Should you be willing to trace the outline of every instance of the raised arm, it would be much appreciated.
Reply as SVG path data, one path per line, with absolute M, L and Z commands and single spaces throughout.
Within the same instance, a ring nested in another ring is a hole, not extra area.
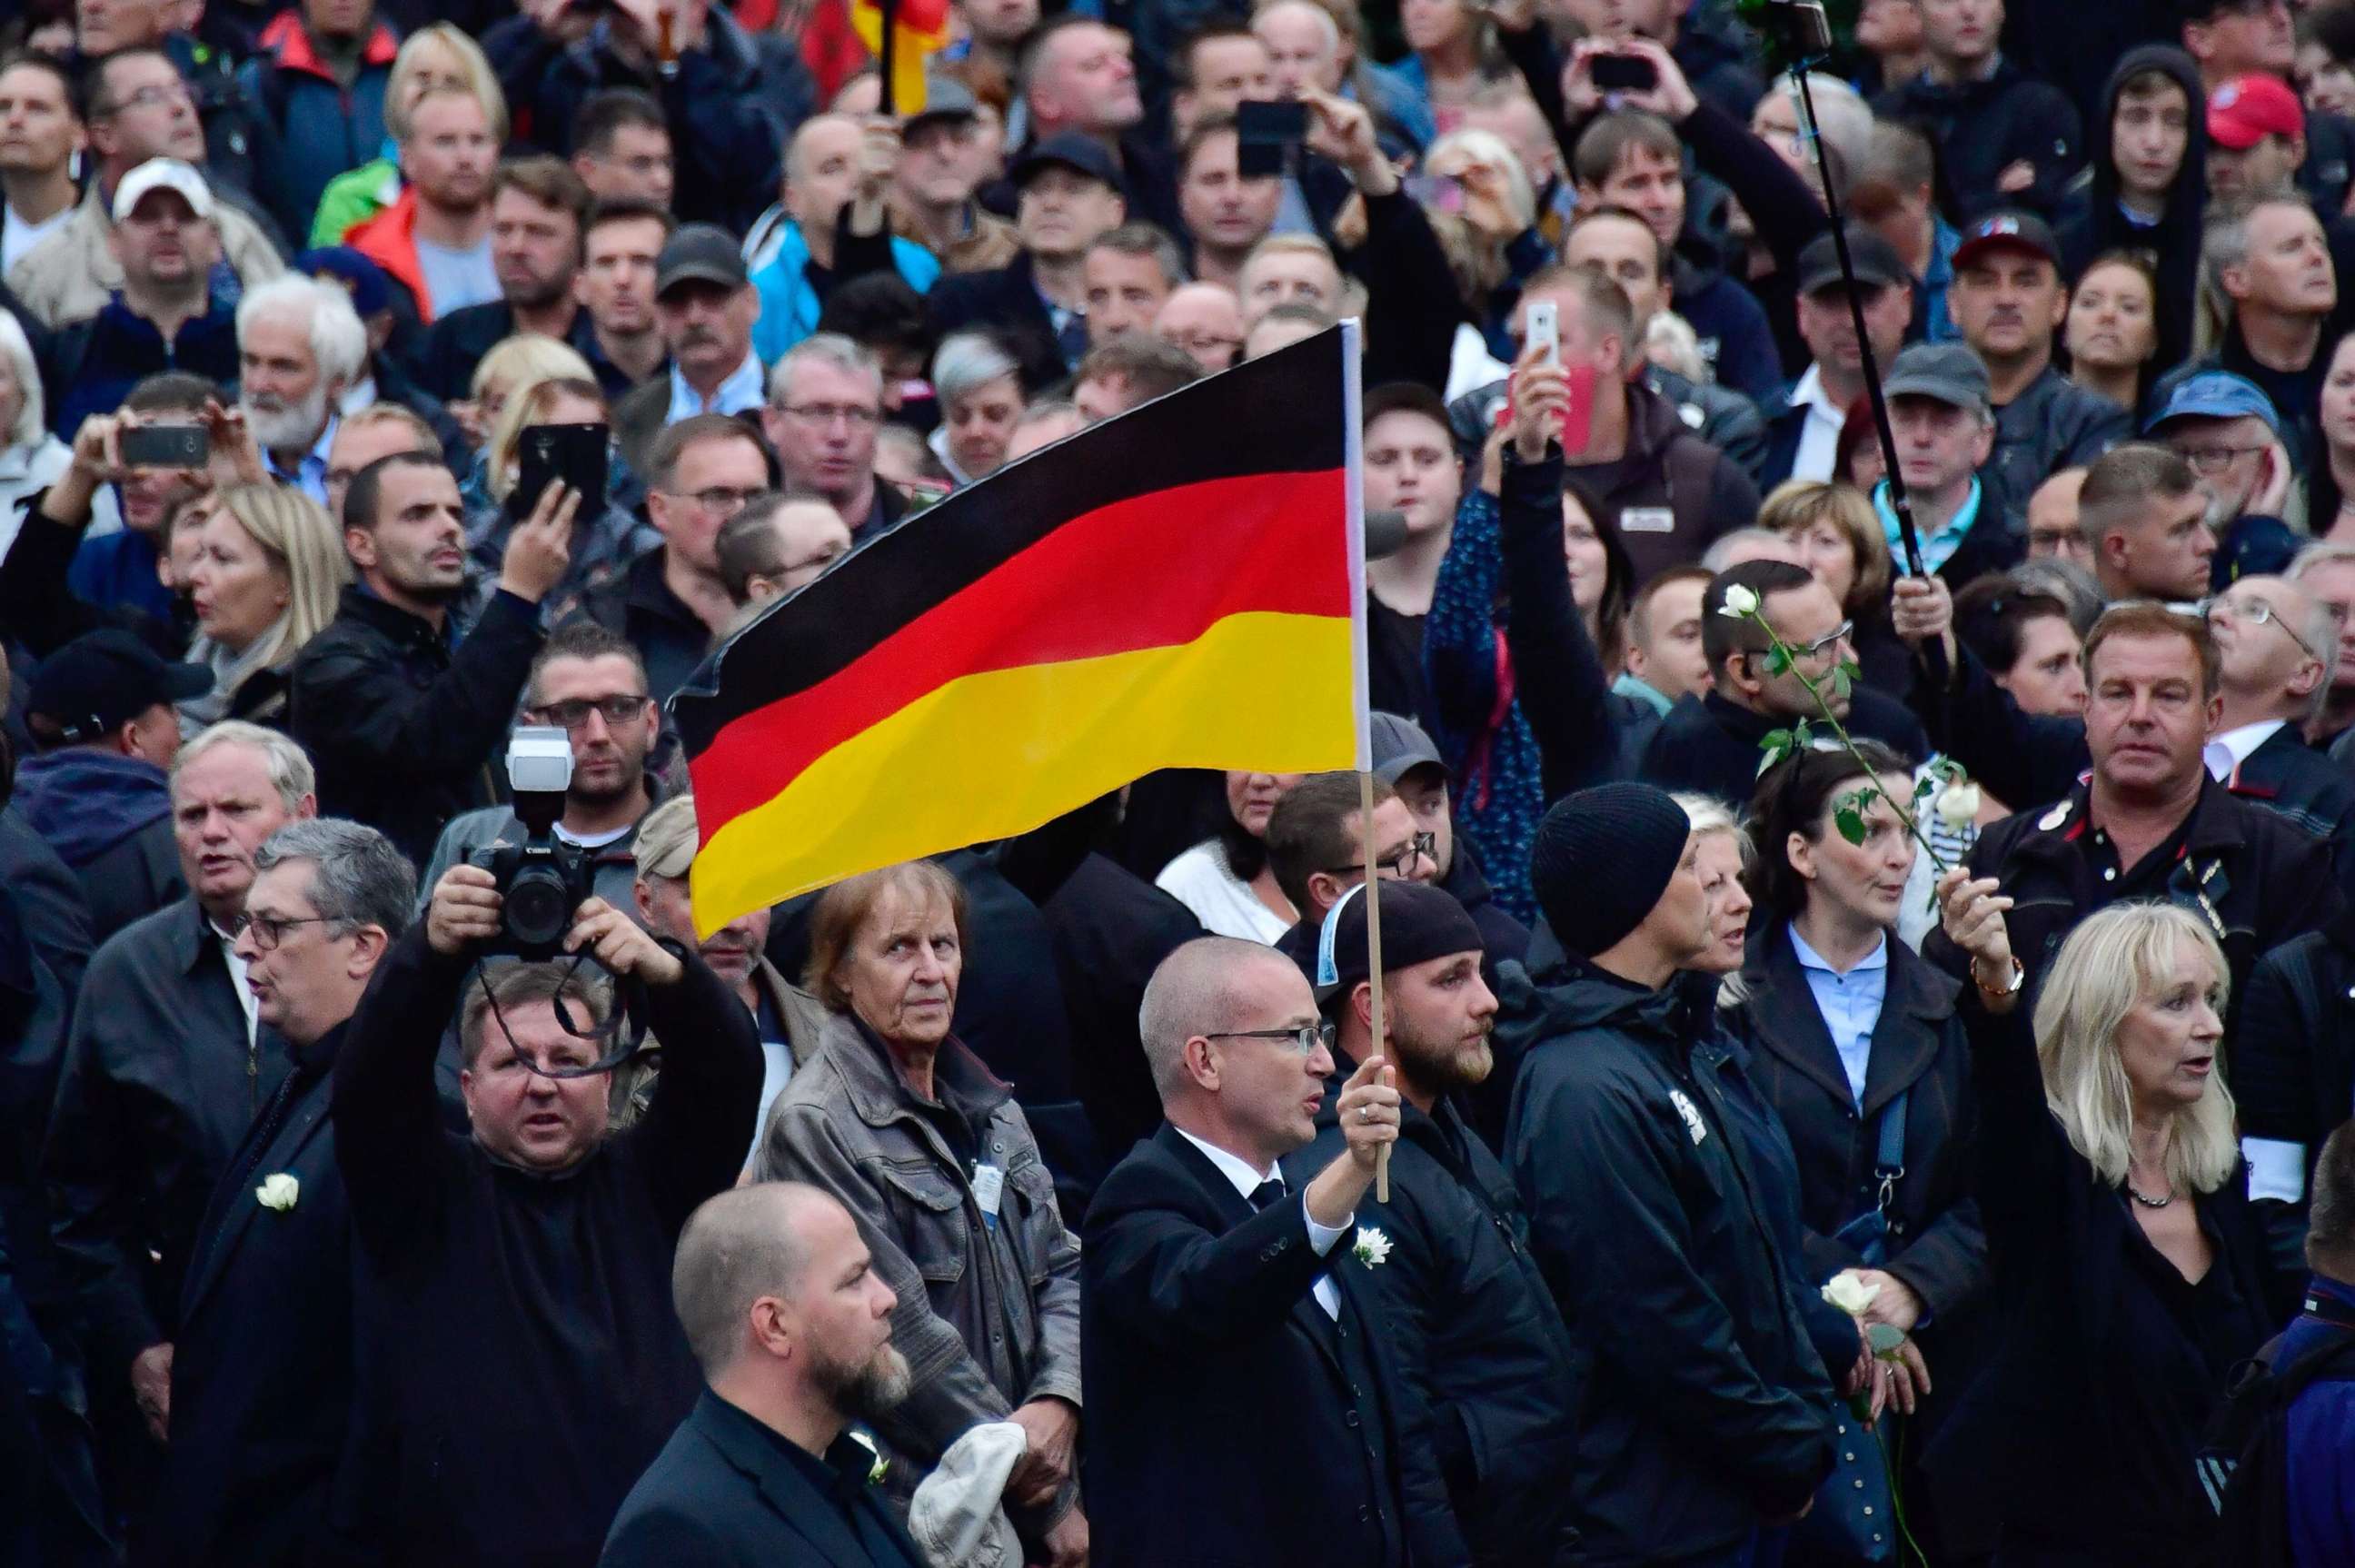
M 460 1001 L 470 961 L 464 946 L 447 936 L 448 913 L 438 888 L 434 908 L 396 942 L 381 962 L 347 1029 L 335 1064 L 331 1112 L 336 1126 L 336 1157 L 346 1190 L 354 1228 L 363 1245 L 380 1257 L 396 1255 L 411 1245 L 437 1221 L 441 1183 L 423 1178 L 448 1159 L 435 1083 L 435 1064 L 444 1029 Z M 489 873 L 462 865 L 444 877 L 442 886 L 488 886 Z M 433 934 L 438 916 L 444 934 Z

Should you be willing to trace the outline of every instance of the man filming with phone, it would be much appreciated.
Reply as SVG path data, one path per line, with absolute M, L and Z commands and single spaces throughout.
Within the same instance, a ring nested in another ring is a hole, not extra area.
M 442 876 L 422 921 L 393 945 L 346 1032 L 335 1069 L 335 1147 L 362 1262 L 359 1354 L 366 1385 L 384 1391 L 401 1457 L 376 1485 L 391 1558 L 457 1565 L 592 1562 L 623 1497 L 694 1403 L 701 1382 L 666 1290 L 677 1238 L 689 1212 L 735 1180 L 752 1134 L 764 1063 L 751 1014 L 694 952 L 657 941 L 622 911 L 591 895 L 558 920 L 557 959 L 482 965 L 477 961 L 511 949 L 523 889 L 508 900 L 492 869 L 461 864 Z M 630 1033 L 615 1022 L 605 975 L 628 1000 L 629 1029 L 660 1035 L 666 1061 L 645 1113 L 630 1129 L 608 1135 L 610 1070 Z M 442 1033 L 458 1013 L 468 1137 L 444 1128 L 434 1079 Z

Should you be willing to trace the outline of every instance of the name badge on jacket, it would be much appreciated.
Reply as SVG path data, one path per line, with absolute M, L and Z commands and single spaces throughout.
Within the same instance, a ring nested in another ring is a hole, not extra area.
M 975 1167 L 971 1184 L 977 1203 L 987 1223 L 995 1229 L 999 1212 L 1005 1179 L 1003 1168 L 994 1164 L 977 1162 Z
M 1675 518 L 1672 509 L 1666 507 L 1628 507 L 1620 512 L 1619 526 L 1622 532 L 1667 534 L 1675 531 Z

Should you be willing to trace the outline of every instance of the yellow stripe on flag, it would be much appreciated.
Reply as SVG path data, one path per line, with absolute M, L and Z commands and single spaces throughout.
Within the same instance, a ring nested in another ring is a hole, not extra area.
M 817 758 L 771 800 L 725 823 L 696 856 L 691 873 L 698 927 L 706 937 L 721 923 L 702 912 L 757 909 L 859 873 L 958 846 L 1020 835 L 1156 769 L 1249 767 L 1284 773 L 1348 769 L 1356 764 L 1352 624 L 1347 618 L 1252 612 L 1224 617 L 1190 644 L 975 674 L 948 682 Z

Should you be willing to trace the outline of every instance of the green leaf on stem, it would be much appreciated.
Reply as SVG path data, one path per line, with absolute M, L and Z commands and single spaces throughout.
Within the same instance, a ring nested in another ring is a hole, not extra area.
M 1844 803 L 1835 811 L 1835 824 L 1842 837 L 1852 845 L 1862 846 L 1867 839 L 1867 827 L 1863 816 L 1851 805 Z
M 1926 775 L 1916 782 L 1913 795 L 1913 801 L 1918 805 L 1937 790 L 1938 783 L 1934 777 Z
M 1778 677 L 1789 672 L 1793 667 L 1793 660 L 1790 649 L 1778 639 L 1772 645 L 1767 652 L 1766 668 L 1770 677 Z
M 1866 1333 L 1875 1357 L 1888 1357 L 1905 1343 L 1906 1335 L 1892 1325 L 1882 1323 L 1866 1325 Z
M 1831 672 L 1830 680 L 1831 689 L 1836 698 L 1845 699 L 1850 695 L 1852 688 L 1852 678 L 1847 667 L 1843 666 Z

